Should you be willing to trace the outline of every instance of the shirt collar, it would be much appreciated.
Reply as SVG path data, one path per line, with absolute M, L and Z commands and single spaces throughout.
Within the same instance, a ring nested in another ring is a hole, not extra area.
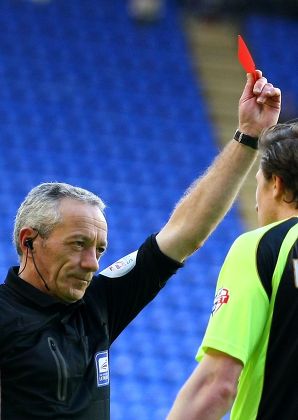
M 70 304 L 63 302 L 56 298 L 41 291 L 29 283 L 22 279 L 18 276 L 19 266 L 14 266 L 9 269 L 7 276 L 5 280 L 5 284 L 13 289 L 20 295 L 32 302 L 36 305 L 42 307 L 50 307 L 55 305 L 57 307 L 71 307 L 73 308 L 82 304 L 83 300 L 82 299 L 74 303 Z

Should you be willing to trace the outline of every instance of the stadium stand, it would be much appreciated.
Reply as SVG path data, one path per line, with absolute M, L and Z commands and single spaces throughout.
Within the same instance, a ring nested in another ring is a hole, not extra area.
M 0 6 L 0 23 L 2 30 L 0 41 L 0 103 L 2 151 L 0 158 L 1 187 L 0 192 L 0 264 L 1 280 L 5 277 L 8 266 L 16 263 L 17 257 L 11 243 L 13 219 L 18 206 L 29 189 L 40 182 L 57 180 L 72 183 L 89 189 L 100 195 L 107 204 L 107 216 L 109 224 L 109 249 L 102 262 L 102 268 L 137 248 L 146 236 L 163 225 L 175 203 L 194 178 L 208 166 L 217 151 L 214 133 L 207 106 L 193 69 L 179 17 L 179 9 L 175 1 L 168 1 L 165 19 L 150 26 L 137 25 L 128 15 L 125 2 L 118 0 L 55 0 L 44 2 L 2 0 Z M 194 367 L 194 354 L 203 334 L 212 304 L 215 281 L 226 251 L 233 240 L 244 228 L 235 206 L 206 244 L 169 283 L 156 300 L 134 321 L 113 346 L 111 354 L 112 394 L 112 420 L 158 420 L 164 418 L 179 388 Z
M 274 15 L 266 16 L 262 14 L 254 14 L 247 17 L 244 22 L 243 28 L 250 42 L 258 66 L 263 69 L 270 79 L 281 87 L 283 94 L 283 108 L 281 118 L 282 122 L 290 119 L 297 118 L 298 112 L 298 101 L 296 92 L 298 88 L 298 78 L 296 73 L 298 54 L 298 47 L 296 41 L 298 34 L 298 24 L 297 17 L 293 16 L 286 16 Z

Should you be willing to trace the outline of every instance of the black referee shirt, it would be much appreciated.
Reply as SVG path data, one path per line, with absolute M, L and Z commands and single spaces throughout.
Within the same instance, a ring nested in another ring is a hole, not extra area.
M 1 420 L 40 420 L 44 419 L 101 420 L 108 420 L 110 416 L 109 348 L 111 344 L 121 332 L 146 304 L 152 300 L 170 276 L 174 274 L 181 265 L 162 254 L 158 247 L 154 234 L 145 241 L 138 251 L 119 261 L 94 278 L 87 290 L 83 299 L 73 304 L 66 304 L 42 292 L 18 277 L 18 267 L 10 268 L 5 283 L 0 286 L 0 325 Z

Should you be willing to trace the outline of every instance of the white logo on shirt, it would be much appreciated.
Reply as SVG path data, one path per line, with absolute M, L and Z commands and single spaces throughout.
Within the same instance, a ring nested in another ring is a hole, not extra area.
M 136 259 L 138 251 L 136 251 L 127 255 L 114 263 L 99 273 L 107 277 L 114 278 L 121 277 L 128 273 L 129 272 L 135 267 L 136 263 Z
M 230 297 L 228 289 L 224 288 L 220 288 L 217 292 L 215 297 L 213 305 L 211 314 L 214 315 L 214 313 L 218 311 L 222 306 L 223 304 L 227 304 L 229 300 Z

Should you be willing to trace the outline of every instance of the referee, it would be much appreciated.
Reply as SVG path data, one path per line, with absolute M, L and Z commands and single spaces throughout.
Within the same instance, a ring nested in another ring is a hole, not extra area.
M 257 138 L 263 129 L 276 123 L 280 113 L 280 90 L 271 86 L 258 70 L 256 83 L 250 74 L 239 103 L 239 129 L 236 135 L 216 159 L 205 175 L 192 186 L 178 204 L 167 223 L 158 234 L 149 236 L 136 252 L 132 252 L 98 274 L 100 259 L 107 247 L 107 223 L 102 200 L 91 192 L 63 183 L 44 183 L 32 189 L 21 205 L 16 216 L 14 231 L 14 241 L 20 260 L 19 265 L 10 268 L 4 284 L 0 286 L 0 326 L 1 420 L 108 420 L 110 416 L 110 397 L 109 352 L 110 346 L 131 321 L 157 294 L 167 281 L 183 264 L 187 257 L 199 248 L 224 215 L 232 203 L 245 176 L 256 156 Z

